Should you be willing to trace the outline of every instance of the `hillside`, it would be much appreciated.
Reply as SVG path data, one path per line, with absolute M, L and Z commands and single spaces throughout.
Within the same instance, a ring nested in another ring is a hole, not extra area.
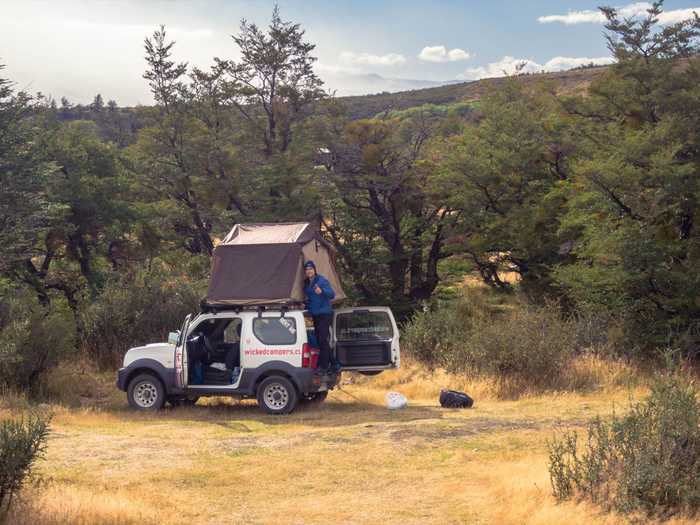
M 438 105 L 479 99 L 490 90 L 496 88 L 504 83 L 506 78 L 492 78 L 481 80 L 401 92 L 347 97 L 338 97 L 345 104 L 352 119 L 368 118 L 388 110 L 399 111 L 426 104 L 433 104 Z M 603 75 L 607 67 L 598 67 L 565 71 L 561 72 L 522 75 L 517 78 L 528 85 L 546 81 L 554 83 L 558 93 L 571 93 L 583 91 L 589 86 L 591 82 Z
M 413 90 L 357 96 L 337 97 L 345 106 L 351 119 L 370 118 L 385 112 L 398 112 L 427 105 L 440 106 L 477 100 L 489 91 L 503 84 L 506 78 L 492 78 L 475 81 L 450 84 Z M 93 105 L 77 105 L 59 108 L 55 117 L 62 122 L 85 120 L 94 122 L 100 132 L 101 138 L 111 141 L 124 148 L 135 141 L 137 132 L 144 124 L 144 113 L 150 106 L 96 109 Z M 532 85 L 544 81 L 553 82 L 558 93 L 572 93 L 585 90 L 591 82 L 603 74 L 607 67 L 596 67 L 560 72 L 522 75 L 517 78 L 521 81 Z

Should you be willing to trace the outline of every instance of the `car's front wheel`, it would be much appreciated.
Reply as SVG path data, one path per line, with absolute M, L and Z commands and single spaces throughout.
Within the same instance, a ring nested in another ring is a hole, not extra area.
M 259 406 L 268 414 L 287 414 L 293 411 L 298 402 L 299 398 L 296 388 L 291 381 L 284 377 L 275 375 L 266 378 L 259 384 L 256 395 Z
M 140 374 L 131 380 L 127 392 L 128 403 L 134 408 L 139 410 L 154 411 L 162 408 L 165 402 L 165 390 L 161 381 L 151 374 Z

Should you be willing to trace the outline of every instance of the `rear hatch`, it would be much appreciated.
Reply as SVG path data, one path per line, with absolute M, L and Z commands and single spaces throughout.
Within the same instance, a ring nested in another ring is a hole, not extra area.
M 356 371 L 378 371 L 390 368 L 397 368 L 400 363 L 399 331 L 393 315 L 389 307 L 356 307 L 337 310 L 334 315 L 332 334 L 335 357 L 341 366 L 341 370 Z

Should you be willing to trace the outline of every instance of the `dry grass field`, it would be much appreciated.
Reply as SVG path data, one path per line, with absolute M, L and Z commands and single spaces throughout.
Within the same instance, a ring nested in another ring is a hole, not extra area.
M 518 400 L 496 400 L 487 382 L 466 382 L 440 373 L 428 374 L 411 365 L 373 378 L 348 376 L 341 390 L 334 391 L 324 405 L 303 407 L 285 418 L 262 415 L 253 402 L 213 399 L 190 408 L 167 409 L 155 414 L 136 413 L 128 408 L 121 392 L 112 391 L 106 399 L 85 401 L 82 408 L 55 407 L 47 458 L 39 464 L 40 481 L 24 491 L 23 504 L 16 508 L 10 522 L 18 524 L 326 524 L 330 523 L 383 524 L 587 524 L 624 522 L 623 518 L 586 504 L 557 504 L 551 494 L 547 469 L 547 440 L 558 425 L 581 427 L 590 416 L 623 410 L 631 398 L 639 398 L 645 391 L 628 369 L 589 362 L 588 366 L 610 386 L 582 394 L 568 393 L 524 396 Z M 445 410 L 437 402 L 438 390 L 445 386 L 464 389 L 476 396 L 475 408 L 468 410 Z M 409 407 L 397 412 L 383 408 L 383 397 L 388 390 L 400 391 L 409 398 Z M 0 417 L 11 412 L 10 399 L 6 399 Z M 690 519 L 670 523 L 692 523 Z

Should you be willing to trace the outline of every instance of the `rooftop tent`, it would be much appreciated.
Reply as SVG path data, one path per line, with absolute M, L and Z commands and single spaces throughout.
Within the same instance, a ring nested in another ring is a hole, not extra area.
M 258 223 L 254 224 L 237 224 L 215 249 L 213 254 L 207 303 L 214 305 L 249 305 L 294 303 L 303 302 L 304 261 L 313 260 L 319 273 L 328 279 L 336 294 L 335 301 L 345 298 L 336 269 L 334 248 L 308 223 L 284 223 L 278 224 Z

